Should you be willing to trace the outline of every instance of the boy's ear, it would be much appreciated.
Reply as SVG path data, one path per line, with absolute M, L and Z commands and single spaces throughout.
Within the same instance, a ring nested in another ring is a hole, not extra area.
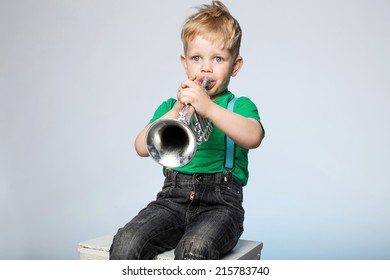
M 231 76 L 234 77 L 235 77 L 241 68 L 243 64 L 243 58 L 240 56 L 239 55 L 236 59 L 234 64 L 233 67 Z
M 185 56 L 186 55 L 182 54 L 180 55 L 180 59 L 186 73 L 187 73 L 187 65 L 186 61 Z

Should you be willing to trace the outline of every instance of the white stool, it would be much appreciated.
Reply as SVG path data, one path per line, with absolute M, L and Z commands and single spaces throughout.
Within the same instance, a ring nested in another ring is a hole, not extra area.
M 109 250 L 113 239 L 113 235 L 108 235 L 100 237 L 78 243 L 78 250 L 81 260 L 109 260 Z M 240 239 L 237 244 L 235 248 L 230 252 L 221 258 L 223 260 L 260 260 L 261 256 L 261 251 L 263 247 L 263 243 L 262 242 L 246 240 Z M 158 260 L 174 260 L 174 250 L 170 250 L 160 254 L 154 259 Z

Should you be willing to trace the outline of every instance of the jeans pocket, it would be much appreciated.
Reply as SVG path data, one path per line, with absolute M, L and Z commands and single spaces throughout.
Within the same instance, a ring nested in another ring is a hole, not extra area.
M 164 183 L 164 184 L 160 192 L 157 193 L 157 200 L 160 199 L 166 198 L 169 197 L 171 192 L 174 187 L 172 184 L 165 182 Z
M 244 210 L 242 206 L 243 198 L 242 188 L 241 186 L 237 186 L 228 182 L 225 184 L 221 185 L 216 189 L 218 201 L 219 200 L 221 201 L 219 202 L 228 206 L 233 207 L 240 210 L 240 211 L 244 212 Z

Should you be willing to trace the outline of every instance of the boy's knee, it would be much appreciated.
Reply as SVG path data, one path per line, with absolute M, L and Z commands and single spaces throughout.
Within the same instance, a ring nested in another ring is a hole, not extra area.
M 219 253 L 215 245 L 211 241 L 203 239 L 199 239 L 193 238 L 195 239 L 187 239 L 181 240 L 175 250 L 175 259 L 184 260 L 206 260 L 219 259 Z
M 111 260 L 134 260 L 141 259 L 142 247 L 142 241 L 136 237 L 137 235 L 129 233 L 119 230 L 117 234 L 114 237 L 109 251 Z

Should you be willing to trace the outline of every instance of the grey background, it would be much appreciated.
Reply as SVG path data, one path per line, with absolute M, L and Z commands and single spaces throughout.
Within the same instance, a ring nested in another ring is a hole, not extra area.
M 133 147 L 135 137 L 162 101 L 175 96 L 178 85 L 185 77 L 178 58 L 182 50 L 179 34 L 183 21 L 201 1 L 130 1 L 0 0 L 0 259 L 78 259 L 77 242 L 115 232 L 152 199 L 161 186 L 163 177 L 160 167 L 153 160 L 137 157 Z M 232 80 L 230 88 L 235 94 L 249 96 L 258 106 L 267 134 L 261 147 L 250 152 L 250 179 L 244 193 L 246 213 L 244 238 L 264 241 L 262 258 L 267 259 L 390 259 L 389 157 L 390 81 L 389 1 L 372 0 L 226 1 L 231 12 L 240 22 L 244 32 L 242 47 L 244 66 L 238 76 Z

